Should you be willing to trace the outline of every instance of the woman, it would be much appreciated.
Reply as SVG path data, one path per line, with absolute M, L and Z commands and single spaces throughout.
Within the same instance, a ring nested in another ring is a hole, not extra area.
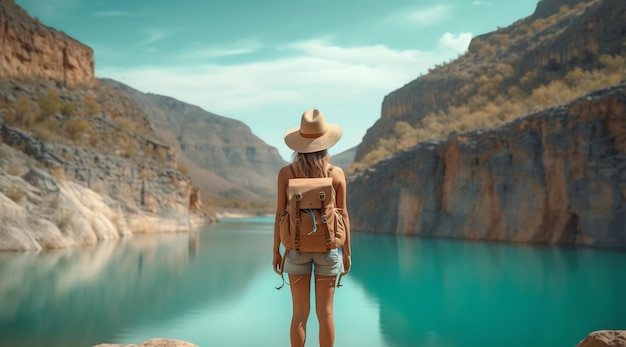
M 341 168 L 330 166 L 327 149 L 337 143 L 341 136 L 341 127 L 326 122 L 323 115 L 319 110 L 314 109 L 305 112 L 301 118 L 301 125 L 288 131 L 285 135 L 285 144 L 295 151 L 293 163 L 282 168 L 278 175 L 278 192 L 276 216 L 274 231 L 273 260 L 274 271 L 279 274 L 288 273 L 292 296 L 293 311 L 290 332 L 291 346 L 304 346 L 306 335 L 306 325 L 310 310 L 310 300 L 311 274 L 315 273 L 315 298 L 316 312 L 319 323 L 319 334 L 320 346 L 333 346 L 335 334 L 333 312 L 333 300 L 336 280 L 338 276 L 347 274 L 351 267 L 350 230 L 346 202 L 346 182 L 344 173 Z M 328 252 L 300 252 L 291 250 L 286 252 L 284 260 L 280 253 L 279 223 L 281 212 L 287 207 L 287 186 L 290 178 L 294 178 L 290 166 L 292 166 L 299 177 L 332 177 L 332 184 L 336 194 L 336 207 L 343 209 L 346 228 L 345 242 L 341 248 L 332 249 Z

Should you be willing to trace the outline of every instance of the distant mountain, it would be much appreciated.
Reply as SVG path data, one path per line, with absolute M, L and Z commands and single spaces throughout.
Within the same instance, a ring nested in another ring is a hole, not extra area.
M 344 169 L 348 167 L 353 163 L 356 152 L 357 147 L 353 147 L 349 149 L 337 154 L 332 156 L 331 159 L 332 164 L 336 165 Z
M 271 200 L 276 196 L 276 178 L 279 168 L 286 164 L 275 148 L 268 145 L 252 133 L 249 127 L 242 122 L 217 115 L 170 97 L 143 93 L 114 80 L 102 79 L 101 82 L 126 94 L 147 114 L 154 129 L 165 142 L 174 146 L 181 164 L 188 168 L 188 173 L 203 195 L 205 202 L 211 199 L 218 201 L 237 200 L 241 204 L 246 201 L 259 202 Z

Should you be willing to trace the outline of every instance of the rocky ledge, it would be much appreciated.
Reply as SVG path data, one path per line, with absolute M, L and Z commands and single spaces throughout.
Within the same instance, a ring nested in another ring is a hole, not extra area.
M 24 251 L 61 248 L 94 244 L 100 240 L 115 239 L 135 233 L 186 232 L 195 228 L 194 223 L 206 223 L 207 219 L 193 215 L 193 205 L 199 203 L 198 192 L 188 177 L 167 166 L 151 166 L 122 157 L 102 154 L 87 148 L 78 148 L 38 141 L 29 133 L 0 124 L 0 134 L 4 140 L 0 145 L 0 225 L 0 251 Z

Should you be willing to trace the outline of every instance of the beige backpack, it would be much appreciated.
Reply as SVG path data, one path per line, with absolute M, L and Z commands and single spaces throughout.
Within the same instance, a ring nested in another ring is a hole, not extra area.
M 335 193 L 331 177 L 319 178 L 298 178 L 292 165 L 289 165 L 293 178 L 289 179 L 287 191 L 287 207 L 281 214 L 279 222 L 279 229 L 281 242 L 287 250 L 293 250 L 315 252 L 325 252 L 331 249 L 340 247 L 345 243 L 346 231 L 342 209 L 336 208 Z

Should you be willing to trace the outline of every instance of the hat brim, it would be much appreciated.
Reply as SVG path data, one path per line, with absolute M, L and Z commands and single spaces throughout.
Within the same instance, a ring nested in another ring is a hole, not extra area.
M 301 136 L 300 131 L 299 133 L 300 127 L 296 127 L 289 130 L 285 133 L 284 140 L 288 147 L 297 152 L 302 153 L 311 153 L 321 151 L 329 148 L 336 144 L 340 140 L 342 133 L 342 129 L 338 125 L 332 124 L 327 124 L 327 132 L 320 136 L 315 138 L 309 138 Z

